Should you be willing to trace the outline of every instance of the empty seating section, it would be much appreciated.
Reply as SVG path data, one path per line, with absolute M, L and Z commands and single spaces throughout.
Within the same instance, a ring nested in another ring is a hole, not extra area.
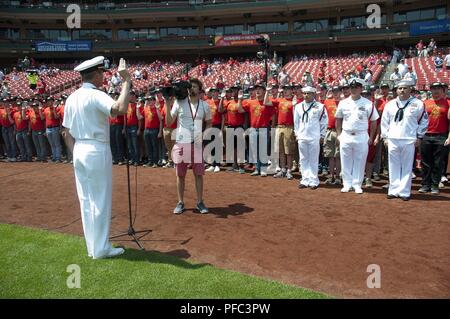
M 338 58 L 328 58 L 322 59 L 320 58 L 288 62 L 283 69 L 290 75 L 292 81 L 299 83 L 301 82 L 303 74 L 308 70 L 311 74 L 315 83 L 317 83 L 321 62 L 326 61 L 325 74 L 326 83 L 331 84 L 328 80 L 330 75 L 332 76 L 334 80 L 338 79 L 341 72 L 346 73 L 357 67 L 356 66 L 360 63 L 366 64 L 373 73 L 372 80 L 375 83 L 379 78 L 384 69 L 383 65 L 375 64 L 369 65 L 369 57 L 342 57 Z
M 446 70 L 444 65 L 442 69 L 438 70 L 437 71 L 433 60 L 435 57 L 415 57 L 406 59 L 406 64 L 412 67 L 417 76 L 417 89 L 426 89 L 434 82 L 442 82 L 449 83 L 450 77 L 450 70 Z

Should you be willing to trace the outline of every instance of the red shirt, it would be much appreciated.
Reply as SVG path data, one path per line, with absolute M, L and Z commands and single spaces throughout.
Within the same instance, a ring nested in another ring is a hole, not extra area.
M 328 117 L 328 129 L 334 129 L 335 127 L 336 120 L 335 116 L 336 112 L 339 102 L 332 98 L 333 99 L 328 99 L 324 101 L 324 105 L 326 109 Z
M 161 111 L 160 111 L 163 118 L 163 127 L 167 127 L 166 122 L 166 109 L 165 104 L 161 109 Z M 176 120 L 167 128 L 176 129 L 177 127 L 177 120 Z
M 122 125 L 123 127 L 124 121 L 124 115 L 120 115 L 115 117 L 110 117 L 109 120 L 110 125 Z
M 41 131 L 45 130 L 45 122 L 41 119 L 38 111 L 35 112 L 34 109 L 30 109 L 27 113 L 29 120 L 31 124 L 31 130 L 34 131 Z
M 262 100 L 243 100 L 243 107 L 246 111 L 250 113 L 250 126 L 253 128 L 261 128 L 270 126 L 270 121 L 274 113 L 274 108 L 269 106 L 264 105 Z
M 218 108 L 220 101 L 221 100 L 208 99 L 207 102 L 209 106 L 211 112 L 212 120 L 212 125 L 214 126 L 221 125 L 222 121 L 222 115 L 219 111 L 218 113 Z
M 237 101 L 233 99 L 231 100 L 225 101 L 223 102 L 223 106 L 227 113 L 227 125 L 233 127 L 239 126 L 243 126 L 245 122 L 245 114 L 243 113 L 239 113 L 238 110 L 238 101 Z
M 134 103 L 129 103 L 127 112 L 126 117 L 126 126 L 137 126 L 138 124 L 138 119 L 136 113 L 136 104 Z
M 293 112 L 294 106 L 293 108 L 292 98 L 289 99 L 283 98 L 277 100 L 272 102 L 275 107 L 275 111 L 277 112 L 277 121 L 278 125 L 282 125 L 293 126 L 294 124 Z
M 143 108 L 141 108 L 141 113 L 144 117 L 144 125 L 145 129 L 150 129 L 159 128 L 159 124 L 160 124 L 158 116 L 156 107 L 151 107 L 147 106 Z
M 24 119 L 22 116 L 22 111 L 18 111 L 13 114 L 13 117 L 15 124 L 16 131 L 22 131 L 27 129 L 28 127 L 28 122 L 25 117 Z
M 59 126 L 60 122 L 60 120 L 55 118 L 53 114 L 53 107 L 46 107 L 43 112 L 45 117 L 45 123 L 47 128 L 50 127 L 54 127 Z M 55 112 L 56 113 L 57 113 L 56 109 Z
M 6 108 L 0 108 L 0 122 L 1 126 L 6 127 L 4 128 L 10 127 L 14 124 L 11 124 L 8 118 L 8 115 L 5 109 Z M 12 118 L 15 111 L 10 109 L 10 112 Z
M 65 106 L 64 104 L 60 104 L 57 108 L 57 113 L 59 114 L 61 123 L 63 122 L 64 118 L 64 110 Z
M 438 100 L 430 99 L 424 101 L 425 106 L 429 117 L 429 121 L 427 133 L 431 133 L 442 134 L 448 132 L 448 128 L 449 122 L 448 118 L 449 104 L 447 100 L 442 98 Z
M 44 94 L 46 90 L 47 85 L 46 84 L 44 81 L 38 80 L 37 84 L 38 94 Z

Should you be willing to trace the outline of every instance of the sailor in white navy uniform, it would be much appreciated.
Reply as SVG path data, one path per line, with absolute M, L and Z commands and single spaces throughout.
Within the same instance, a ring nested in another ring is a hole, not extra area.
M 420 147 L 420 142 L 427 130 L 428 126 L 428 115 L 424 106 L 423 102 L 411 95 L 413 85 L 412 81 L 405 80 L 398 83 L 397 93 L 398 97 L 390 101 L 385 105 L 381 121 L 381 136 L 384 140 L 388 148 L 389 174 L 389 186 L 387 199 L 400 198 L 406 201 L 410 199 L 412 179 L 412 164 L 414 160 L 415 147 Z
M 368 153 L 368 146 L 372 144 L 376 130 L 376 121 L 379 117 L 379 114 L 371 101 L 361 96 L 362 89 L 365 83 L 362 79 L 356 78 L 350 82 L 351 95 L 340 102 L 336 112 L 336 129 L 340 146 L 340 155 L 342 171 L 343 187 L 340 191 L 344 193 L 348 192 L 353 188 L 356 194 L 363 194 L 362 185 L 364 177 L 366 160 Z M 370 137 L 368 134 L 368 127 L 370 121 Z
M 112 159 L 110 147 L 109 116 L 124 115 L 127 111 L 131 81 L 130 75 L 126 69 L 125 59 L 120 60 L 118 71 L 122 78 L 122 90 L 117 102 L 97 88 L 102 86 L 103 76 L 104 56 L 98 56 L 77 66 L 74 70 L 80 72 L 83 82 L 83 86 L 69 96 L 65 105 L 65 114 L 63 122 L 64 129 L 63 136 L 69 149 L 73 150 L 73 161 L 77 191 L 80 204 L 83 228 L 87 247 L 88 255 L 95 259 L 117 256 L 125 251 L 121 248 L 114 248 L 109 241 L 109 231 L 111 219 L 112 191 Z
M 328 123 L 328 116 L 323 104 L 315 100 L 316 89 L 308 86 L 302 89 L 304 96 L 304 101 L 295 105 L 294 114 L 294 132 L 298 141 L 299 149 L 299 153 L 300 169 L 302 178 L 298 188 L 304 188 L 317 189 L 319 185 L 318 170 L 320 146 L 320 141 L 324 138 Z

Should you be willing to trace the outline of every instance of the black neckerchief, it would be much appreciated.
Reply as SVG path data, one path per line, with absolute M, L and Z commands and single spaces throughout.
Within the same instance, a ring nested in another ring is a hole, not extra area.
M 308 112 L 312 109 L 311 108 L 315 106 L 315 101 L 313 101 L 310 105 L 306 111 L 304 108 L 304 104 L 305 106 L 306 102 L 303 102 L 302 105 L 303 112 L 304 112 L 302 116 L 302 121 L 306 123 L 308 122 L 309 118 Z
M 404 110 L 409 104 L 413 99 L 414 98 L 409 98 L 404 107 L 400 107 L 400 106 L 397 99 L 396 104 L 398 109 L 395 115 L 394 121 L 397 122 L 398 122 L 402 121 L 404 113 Z

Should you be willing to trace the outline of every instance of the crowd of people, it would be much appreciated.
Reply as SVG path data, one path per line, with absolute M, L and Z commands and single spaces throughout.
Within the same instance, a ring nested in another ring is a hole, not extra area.
M 306 74 L 300 84 L 291 82 L 288 74 L 283 71 L 272 77 L 267 85 L 256 74 L 244 74 L 241 82 L 231 84 L 218 82 L 215 86 L 200 91 L 200 98 L 209 105 L 211 115 L 212 127 L 222 130 L 221 141 L 226 148 L 226 128 L 241 128 L 250 135 L 255 134 L 259 137 L 272 129 L 276 132 L 274 139 L 267 135 L 267 145 L 273 144 L 279 157 L 263 161 L 258 156 L 254 162 L 249 157 L 249 146 L 246 142 L 245 159 L 240 162 L 236 155 L 232 164 L 223 160 L 210 162 L 206 171 L 218 173 L 224 170 L 265 177 L 269 175 L 292 180 L 296 171 L 300 172 L 300 188 L 316 189 L 319 185 L 318 175 L 327 176 L 325 183 L 342 187 L 343 192 L 354 191 L 361 194 L 363 186 L 369 188 L 384 176 L 391 179 L 386 186 L 389 190 L 389 196 L 408 200 L 410 196 L 410 179 L 420 171 L 422 175 L 422 191 L 437 194 L 447 180 L 446 173 L 450 140 L 448 135 L 450 114 L 447 83 L 433 83 L 428 92 L 420 92 L 414 89 L 414 77 L 407 77 L 408 71 L 395 82 L 393 87 L 386 83 L 377 86 L 368 81 L 367 66 L 362 64 L 329 85 L 324 81 L 316 83 Z M 64 118 L 64 106 L 67 95 L 56 99 L 43 92 L 27 100 L 11 96 L 3 97 L 0 104 L 0 122 L 2 133 L 0 156 L 7 161 L 72 162 L 72 156 L 62 141 L 61 124 Z M 172 79 L 166 79 L 142 94 L 131 90 L 128 111 L 124 116 L 110 117 L 110 140 L 113 165 L 124 165 L 128 159 L 130 165 L 157 168 L 161 167 L 170 168 L 175 166 L 172 157 L 174 143 L 172 134 L 176 128 L 176 121 L 167 126 L 166 100 L 163 94 L 163 86 L 169 84 Z M 392 154 L 394 149 L 401 148 L 408 144 L 408 157 L 403 160 Z M 120 82 L 112 83 L 114 75 L 110 81 L 116 89 L 106 90 L 114 100 L 119 96 Z M 406 68 L 401 62 L 398 68 L 404 72 Z M 410 143 L 417 145 L 411 150 Z

